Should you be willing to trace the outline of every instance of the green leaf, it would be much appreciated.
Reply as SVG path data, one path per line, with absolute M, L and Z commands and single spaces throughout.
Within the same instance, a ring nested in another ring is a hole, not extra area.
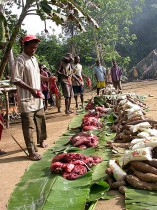
M 113 124 L 116 118 L 117 117 L 113 114 L 115 113 L 111 113 L 107 118 L 107 120 L 106 124 Z
M 45 13 L 50 14 L 52 10 L 52 8 L 47 2 L 43 1 L 41 1 L 40 4 L 41 7 Z
M 86 200 L 89 194 L 89 186 L 91 182 L 92 174 L 90 171 L 83 176 L 76 180 L 70 181 L 65 179 L 60 176 L 57 177 L 55 184 L 52 189 L 50 193 L 47 201 L 43 209 L 46 210 L 50 210 L 48 209 L 54 210 L 58 209 L 59 210 L 80 210 L 85 208 Z
M 155 191 L 139 190 L 130 188 L 126 188 L 126 192 L 125 197 L 126 195 L 125 199 L 126 209 L 131 210 L 156 210 L 157 208 L 157 204 L 156 200 L 157 196 L 157 192 Z
M 77 129 L 75 128 L 81 127 L 82 121 L 82 117 L 83 119 L 84 114 L 80 114 L 82 115 L 77 115 L 77 116 L 73 118 L 68 127 L 70 128 L 68 129 Z
M 88 202 L 95 201 L 101 198 L 105 198 L 106 192 L 107 190 L 108 192 L 109 186 L 106 182 L 105 183 L 102 179 L 101 181 L 95 183 L 91 186 L 90 193 L 89 197 Z

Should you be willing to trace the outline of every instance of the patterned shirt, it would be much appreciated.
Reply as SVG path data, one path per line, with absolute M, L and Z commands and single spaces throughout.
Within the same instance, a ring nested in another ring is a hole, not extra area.
M 12 76 L 12 82 L 15 82 L 22 81 L 32 88 L 40 90 L 41 88 L 41 81 L 40 72 L 36 58 L 33 56 L 29 56 L 23 52 L 22 53 L 22 54 L 18 56 L 15 62 L 15 65 L 14 70 Z M 18 86 L 17 85 L 18 99 L 18 100 L 20 112 L 30 112 L 39 110 L 39 109 L 43 108 L 43 99 L 39 98 L 34 98 L 32 94 L 28 90 L 21 88 Z
M 111 69 L 111 75 L 113 83 L 115 81 L 120 81 L 121 80 L 122 72 L 121 68 L 119 66 L 115 66 L 114 68 L 114 65 Z
M 97 77 L 98 81 L 104 81 L 105 80 L 106 70 L 103 66 L 95 66 L 94 69 L 94 73 Z

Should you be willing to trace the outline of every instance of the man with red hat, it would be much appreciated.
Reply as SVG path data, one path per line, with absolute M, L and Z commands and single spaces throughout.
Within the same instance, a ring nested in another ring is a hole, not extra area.
M 48 77 L 41 76 L 39 68 L 38 63 L 34 55 L 37 49 L 38 45 L 40 41 L 36 36 L 32 35 L 26 35 L 23 39 L 23 51 L 17 58 L 15 62 L 15 67 L 12 75 L 12 79 L 13 83 L 17 86 L 19 107 L 21 114 L 22 126 L 23 134 L 27 149 L 29 154 L 29 158 L 32 160 L 39 160 L 42 158 L 40 154 L 36 153 L 37 149 L 36 145 L 33 140 L 34 125 L 35 123 L 37 135 L 37 144 L 44 149 L 47 145 L 45 141 L 47 137 L 46 126 L 45 115 L 43 101 L 43 96 L 40 89 L 41 87 L 41 81 L 49 81 Z

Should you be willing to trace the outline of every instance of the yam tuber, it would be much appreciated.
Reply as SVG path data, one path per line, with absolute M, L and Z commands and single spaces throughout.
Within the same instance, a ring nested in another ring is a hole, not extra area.
M 110 187 L 110 189 L 116 190 L 119 189 L 120 186 L 122 186 L 126 185 L 126 182 L 124 181 L 117 181 L 113 183 Z
M 156 183 L 157 183 L 157 175 L 155 174 L 150 173 L 146 173 L 140 172 L 141 171 L 134 169 L 136 168 L 130 167 L 130 169 L 134 174 L 135 176 L 139 178 L 139 179 L 143 181 L 153 183 L 151 182 Z
M 143 162 L 145 162 L 145 163 L 155 168 L 157 168 L 157 159 L 153 159 L 149 161 L 148 160 Z
M 140 171 L 145 173 L 149 173 L 156 174 L 157 176 L 157 169 L 143 162 L 139 161 L 131 161 L 130 164 L 131 166 Z
M 110 188 L 112 185 L 115 181 L 116 180 L 108 175 L 106 178 L 106 182 L 109 184 Z
M 119 189 L 118 189 L 121 194 L 125 195 L 126 187 L 124 186 L 120 186 Z
M 113 170 L 111 168 L 107 168 L 105 171 L 106 174 L 110 176 L 113 176 Z
M 129 184 L 133 187 L 137 189 L 143 189 L 153 191 L 153 190 L 157 190 L 157 183 L 151 183 L 145 182 L 141 180 L 135 176 L 131 175 L 127 175 L 126 178 L 127 183 Z

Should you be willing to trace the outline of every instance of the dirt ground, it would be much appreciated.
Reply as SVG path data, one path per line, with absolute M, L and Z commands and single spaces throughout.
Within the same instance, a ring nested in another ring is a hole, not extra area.
M 25 154 L 13 140 L 11 137 L 11 133 L 17 140 L 21 146 L 25 148 L 21 127 L 21 122 L 17 123 L 12 123 L 8 129 L 4 129 L 2 136 L 2 140 L 0 143 L 0 148 L 5 150 L 7 153 L 0 157 L 0 210 L 6 210 L 9 197 L 15 186 L 19 181 L 21 177 L 27 169 L 32 162 L 27 158 Z M 157 110 L 156 106 L 157 96 L 157 80 L 137 82 L 127 83 L 123 84 L 123 92 L 132 92 L 136 93 L 140 95 L 146 95 L 146 102 L 149 107 L 149 112 L 147 112 L 147 116 L 152 119 L 157 120 Z M 50 148 L 54 143 L 58 138 L 62 133 L 66 131 L 67 127 L 71 120 L 76 114 L 72 114 L 68 116 L 64 114 L 64 101 L 62 103 L 61 113 L 57 113 L 57 109 L 53 107 L 48 109 L 50 110 L 46 113 L 47 127 L 48 137 L 47 141 Z M 124 200 L 124 196 L 117 194 L 116 198 L 106 201 L 99 201 L 95 209 L 100 210 L 108 209 L 117 210 L 125 209 Z M 85 93 L 85 99 L 91 98 L 91 93 Z M 74 100 L 72 100 L 72 110 L 76 113 Z M 39 153 L 42 154 L 46 149 L 39 148 Z

